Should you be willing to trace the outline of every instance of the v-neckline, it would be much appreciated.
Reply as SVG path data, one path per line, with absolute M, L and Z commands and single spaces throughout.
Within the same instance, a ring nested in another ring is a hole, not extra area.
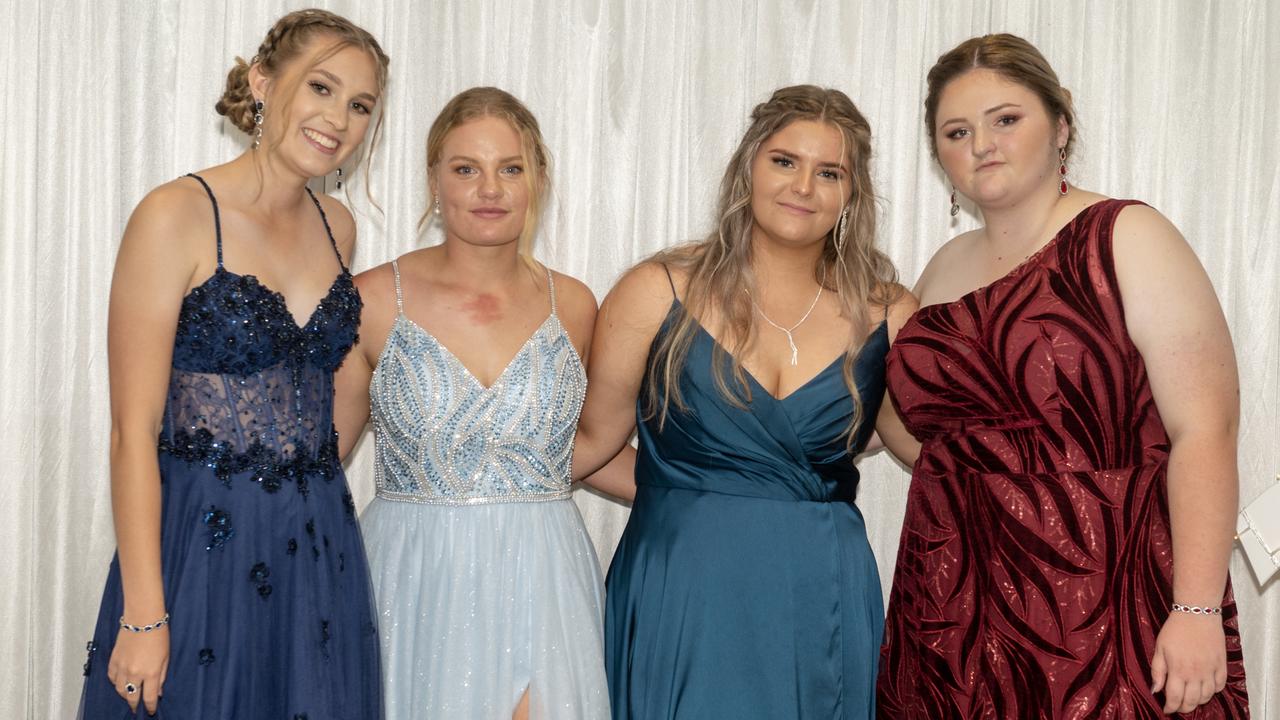
M 813 384 L 844 359 L 847 353 L 841 352 L 820 370 L 782 397 L 773 395 L 744 364 L 739 363 L 745 376 L 765 395 L 777 403 L 782 404 Z M 718 348 L 731 358 L 737 361 L 736 357 L 725 348 L 705 327 L 699 319 L 690 315 L 692 321 L 699 331 L 711 342 L 714 347 Z M 673 305 L 684 307 L 679 298 L 673 298 Z
M 402 320 L 417 332 L 425 336 L 443 352 L 449 361 L 458 367 L 481 391 L 486 393 L 500 386 L 510 370 L 515 363 L 545 328 L 557 317 L 553 310 L 532 332 L 520 346 L 508 361 L 500 372 L 488 386 L 482 383 L 476 375 L 461 361 L 457 355 L 432 333 L 402 312 L 398 313 L 397 322 Z
M 218 267 L 207 279 L 189 291 L 184 298 L 184 302 L 195 293 L 206 287 L 220 275 L 250 281 L 268 295 L 276 300 L 280 307 L 281 312 L 287 317 L 294 328 L 299 331 L 305 331 L 317 317 L 322 307 L 332 296 L 343 278 L 349 274 L 345 268 L 341 269 L 330 284 L 326 292 L 315 304 L 305 322 L 300 324 L 295 316 L 289 308 L 288 302 L 284 295 L 263 282 L 255 274 L 243 274 L 228 270 L 224 267 Z

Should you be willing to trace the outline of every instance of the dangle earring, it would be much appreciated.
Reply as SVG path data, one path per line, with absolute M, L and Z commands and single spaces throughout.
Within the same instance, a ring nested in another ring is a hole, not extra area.
M 336 171 L 336 189 L 341 189 L 343 182 L 343 171 L 340 166 Z
M 951 217 L 955 217 L 959 213 L 960 207 L 957 200 L 955 188 L 953 188 L 950 195 L 950 204 L 949 213 Z
M 1068 184 L 1066 179 L 1067 171 L 1066 162 L 1067 154 L 1064 146 L 1059 153 L 1060 165 L 1058 170 L 1060 178 L 1059 189 L 1060 196 L 1064 196 L 1068 194 Z
M 441 212 L 440 202 L 438 196 L 433 196 L 433 212 L 436 216 L 440 216 Z
M 847 206 L 838 219 L 835 227 L 833 236 L 835 248 L 838 256 L 842 256 L 847 239 L 849 219 L 849 210 Z
M 263 113 L 264 107 L 264 102 L 259 99 L 254 101 L 254 114 L 253 118 L 255 126 L 255 136 L 253 142 L 253 148 L 257 149 L 260 145 L 263 133 L 262 127 L 264 119 Z

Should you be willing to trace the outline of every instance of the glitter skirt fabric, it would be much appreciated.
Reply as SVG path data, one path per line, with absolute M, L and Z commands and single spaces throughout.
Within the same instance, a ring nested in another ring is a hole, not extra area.
M 469 505 L 433 505 L 376 498 L 360 518 L 370 557 L 381 632 L 387 718 L 427 718 L 508 719 L 527 688 L 531 718 L 596 720 L 609 717 L 602 651 L 603 598 L 598 559 L 572 499 Z

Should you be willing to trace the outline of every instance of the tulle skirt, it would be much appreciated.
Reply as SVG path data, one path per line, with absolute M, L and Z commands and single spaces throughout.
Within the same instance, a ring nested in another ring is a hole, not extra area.
M 576 506 L 571 499 L 461 506 L 422 504 L 376 498 L 360 518 L 370 558 L 382 645 L 385 708 L 388 720 L 429 718 L 508 719 L 527 690 L 531 718 L 593 719 L 609 717 L 603 658 L 603 587 L 598 561 Z

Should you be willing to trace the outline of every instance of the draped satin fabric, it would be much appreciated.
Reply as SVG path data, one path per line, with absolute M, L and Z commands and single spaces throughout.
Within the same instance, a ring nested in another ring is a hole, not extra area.
M 890 603 L 879 685 L 882 718 L 1156 719 L 1164 716 L 1149 688 L 1155 638 L 1171 606 L 1173 565 L 1166 480 L 1170 443 L 1154 402 L 1143 359 L 1128 336 L 1112 257 L 1111 232 L 1116 216 L 1133 201 L 1104 200 L 1082 211 L 1045 247 L 1002 278 L 955 301 L 923 308 L 900 332 L 889 356 L 889 390 L 906 426 L 924 445 L 914 470 Z M 1223 601 L 1229 671 L 1226 690 L 1186 717 L 1203 720 L 1247 717 L 1248 706 L 1237 614 L 1229 583 Z

